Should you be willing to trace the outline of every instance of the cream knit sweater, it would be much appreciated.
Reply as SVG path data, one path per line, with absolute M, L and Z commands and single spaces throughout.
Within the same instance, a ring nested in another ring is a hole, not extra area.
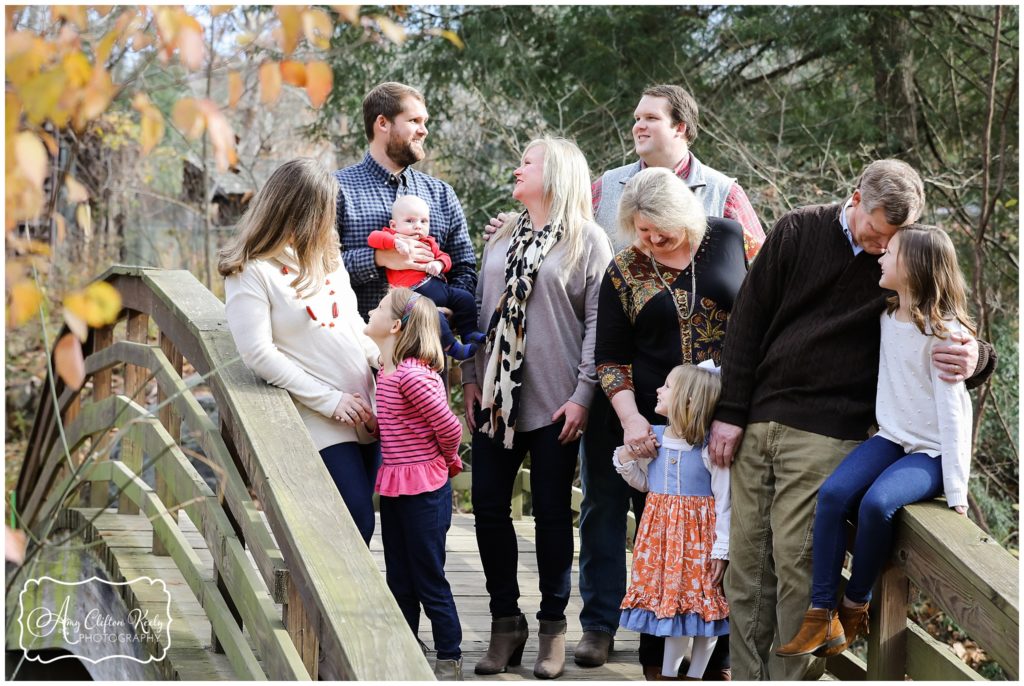
M 355 296 L 343 265 L 327 276 L 328 283 L 316 293 L 307 292 L 301 299 L 291 284 L 299 270 L 289 250 L 274 258 L 249 261 L 241 272 L 225 279 L 226 311 L 229 327 L 245 365 L 269 383 L 289 391 L 318 450 L 343 442 L 369 443 L 375 440 L 362 430 L 358 431 L 333 419 L 332 415 L 344 392 L 356 393 L 373 402 L 374 382 L 370 364 L 376 364 L 379 354 L 377 347 L 363 332 L 365 322 L 358 313 Z

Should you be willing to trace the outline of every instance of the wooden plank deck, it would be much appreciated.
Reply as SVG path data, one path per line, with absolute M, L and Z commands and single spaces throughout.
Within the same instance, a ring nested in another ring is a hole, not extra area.
M 514 523 L 519 545 L 518 576 L 521 594 L 520 605 L 530 626 L 530 634 L 521 666 L 512 668 L 505 674 L 484 677 L 473 674 L 473 667 L 486 651 L 491 621 L 483 573 L 476 542 L 472 515 L 456 513 L 447 540 L 446 575 L 452 587 L 463 630 L 464 673 L 466 680 L 533 680 L 533 666 L 537 652 L 537 622 L 535 618 L 540 599 L 536 566 L 533 518 L 526 517 Z M 578 530 L 574 529 L 575 539 L 571 597 L 566 613 L 568 624 L 566 640 L 566 670 L 561 680 L 599 680 L 604 681 L 643 680 L 638 658 L 639 634 L 623 630 L 617 633 L 614 649 L 607 664 L 598 668 L 580 668 L 572 660 L 572 652 L 582 633 L 579 616 L 582 603 L 578 589 Z M 429 620 L 421 615 L 419 637 L 431 649 L 427 659 L 432 665 L 434 659 L 432 638 Z M 371 549 L 381 571 L 385 569 L 378 517 Z

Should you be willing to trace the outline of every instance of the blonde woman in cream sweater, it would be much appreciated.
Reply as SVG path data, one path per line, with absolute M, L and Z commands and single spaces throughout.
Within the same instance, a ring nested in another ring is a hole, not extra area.
M 341 261 L 335 225 L 336 180 L 315 159 L 299 158 L 280 165 L 254 199 L 240 222 L 238 235 L 221 251 L 218 270 L 225 277 L 226 311 L 229 327 L 245 365 L 264 380 L 289 392 L 327 468 L 364 539 L 368 544 L 374 530 L 374 513 L 371 499 L 379 458 L 373 402 L 374 380 L 371 368 L 380 355 L 376 346 L 363 332 L 365 323 L 358 313 L 355 295 Z

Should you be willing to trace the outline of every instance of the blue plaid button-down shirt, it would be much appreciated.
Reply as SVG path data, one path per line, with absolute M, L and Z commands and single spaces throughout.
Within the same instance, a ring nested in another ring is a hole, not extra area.
M 368 234 L 389 224 L 391 207 L 398 195 L 415 195 L 426 201 L 430 209 L 430 233 L 452 260 L 452 267 L 446 276 L 450 284 L 475 294 L 477 280 L 476 261 L 463 211 L 454 191 L 450 185 L 436 178 L 408 167 L 398 174 L 393 174 L 381 166 L 367 153 L 362 161 L 333 173 L 340 186 L 337 202 L 337 229 L 339 234 L 343 261 L 356 295 L 360 315 L 366 318 L 387 292 L 388 284 L 384 269 L 375 265 L 374 250 L 367 245 Z

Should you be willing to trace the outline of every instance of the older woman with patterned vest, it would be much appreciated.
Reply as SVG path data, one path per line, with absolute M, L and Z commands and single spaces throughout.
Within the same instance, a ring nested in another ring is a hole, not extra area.
M 472 496 L 477 538 L 489 595 L 492 627 L 487 655 L 475 665 L 476 674 L 495 674 L 520 663 L 528 635 L 527 621 L 518 604 L 517 541 L 511 518 L 511 494 L 518 469 L 529 453 L 540 593 L 538 654 L 533 673 L 539 678 L 556 678 L 564 672 L 566 619 L 564 613 L 570 595 L 573 545 L 571 492 L 580 441 L 597 384 L 593 359 L 600 281 L 613 252 L 607 235 L 592 219 L 589 172 L 585 158 L 575 144 L 563 139 L 546 138 L 530 142 L 515 173 L 513 196 L 526 207 L 494 234 L 484 252 L 476 295 L 480 310 L 480 329 L 487 331 L 486 347 L 462 367 L 467 418 L 472 434 Z

